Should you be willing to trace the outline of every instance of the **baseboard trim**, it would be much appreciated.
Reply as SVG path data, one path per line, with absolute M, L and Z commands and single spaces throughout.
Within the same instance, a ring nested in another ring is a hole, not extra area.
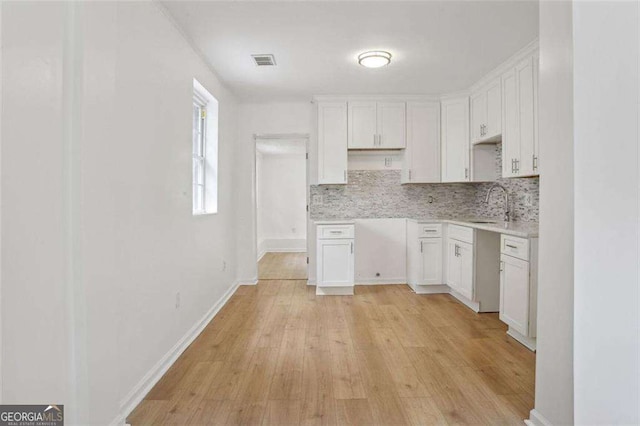
M 530 412 L 530 418 L 525 420 L 524 421 L 526 425 L 531 426 L 553 426 L 551 422 L 547 419 L 534 408 Z
M 443 285 L 424 285 L 408 284 L 411 289 L 417 294 L 446 294 L 450 293 L 450 289 L 447 285 L 441 284 Z
M 255 279 L 247 281 L 238 281 L 237 284 L 238 286 L 253 285 L 257 285 L 259 280 L 257 279 L 259 278 L 255 278 Z
M 361 279 L 355 281 L 355 285 L 390 285 L 403 284 L 407 284 L 407 280 L 404 276 L 399 278 L 388 278 L 390 279 L 385 278 Z
M 528 349 L 534 352 L 536 352 L 537 343 L 535 338 L 530 338 L 509 327 L 506 333 Z
M 111 424 L 114 425 L 124 425 L 126 419 L 152 388 L 162 377 L 176 360 L 199 335 L 231 297 L 239 287 L 240 283 L 235 282 L 225 293 L 197 323 L 165 354 L 129 392 L 120 403 L 120 413 Z

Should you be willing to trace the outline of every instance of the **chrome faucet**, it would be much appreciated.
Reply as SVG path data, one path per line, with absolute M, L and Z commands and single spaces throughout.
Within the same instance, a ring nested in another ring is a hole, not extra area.
M 511 218 L 510 216 L 510 212 L 509 195 L 507 190 L 504 186 L 497 182 L 494 182 L 488 191 L 486 197 L 485 202 L 488 203 L 491 194 L 494 188 L 501 188 L 504 193 L 505 208 L 504 217 L 504 222 L 509 222 Z

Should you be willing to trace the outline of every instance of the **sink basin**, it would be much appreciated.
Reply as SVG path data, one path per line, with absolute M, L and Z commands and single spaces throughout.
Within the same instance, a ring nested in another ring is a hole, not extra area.
M 487 224 L 496 224 L 497 222 L 498 221 L 482 220 L 469 220 L 470 223 Z

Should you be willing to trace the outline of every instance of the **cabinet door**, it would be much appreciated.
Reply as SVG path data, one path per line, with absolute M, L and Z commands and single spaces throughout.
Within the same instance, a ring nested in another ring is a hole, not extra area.
M 377 123 L 376 102 L 349 102 L 348 107 L 348 148 L 353 149 L 369 149 L 377 147 Z
M 525 261 L 505 255 L 501 255 L 500 288 L 500 309 L 499 318 L 515 330 L 524 336 L 528 336 L 529 316 L 529 263 Z
M 502 132 L 502 97 L 501 80 L 498 78 L 487 87 L 486 95 L 487 101 L 486 103 L 487 107 L 486 118 L 485 139 L 496 139 Z
M 473 300 L 474 295 L 473 288 L 474 277 L 473 264 L 473 245 L 468 243 L 458 242 L 458 256 L 460 263 L 460 282 L 458 290 L 461 294 L 471 300 Z
M 328 239 L 326 240 L 318 240 L 317 260 L 318 264 L 317 277 L 317 285 L 323 287 L 350 286 L 354 284 L 354 241 L 351 239 Z
M 469 166 L 470 160 L 469 137 L 469 97 L 454 99 L 442 101 L 441 106 L 441 138 L 442 160 L 442 182 L 461 182 L 470 181 L 470 173 Z
M 470 119 L 471 124 L 470 127 L 472 141 L 477 142 L 485 139 L 484 127 L 487 122 L 487 98 L 486 93 L 484 90 L 471 96 L 470 101 L 471 102 Z
M 519 115 L 518 110 L 518 103 L 516 73 L 515 70 L 511 70 L 502 76 L 502 115 L 503 119 L 502 124 L 502 177 L 511 177 L 516 175 L 515 168 L 515 160 L 520 160 L 520 142 L 518 124 Z
M 515 71 L 516 75 L 518 98 L 518 122 L 520 149 L 519 161 L 517 167 L 517 175 L 522 176 L 528 176 L 534 174 L 533 166 L 534 158 L 535 134 L 535 125 L 534 102 L 535 91 L 534 84 L 534 59 L 530 57 L 518 64 Z
M 405 148 L 406 144 L 406 106 L 405 102 L 377 102 L 377 120 L 378 148 L 387 149 L 398 149 Z
M 347 184 L 347 163 L 348 159 L 347 150 L 347 102 L 318 102 L 318 184 Z
M 440 102 L 409 102 L 407 106 L 407 142 L 405 153 L 402 178 L 403 182 L 422 183 L 441 182 L 440 125 Z
M 461 273 L 460 264 L 460 259 L 458 256 L 458 243 L 456 240 L 448 239 L 447 244 L 447 285 L 451 287 L 454 290 L 459 292 L 460 284 L 460 271 Z
M 420 248 L 421 254 L 420 271 L 419 284 L 424 285 L 438 285 L 443 283 L 442 276 L 442 238 L 422 238 L 420 241 Z

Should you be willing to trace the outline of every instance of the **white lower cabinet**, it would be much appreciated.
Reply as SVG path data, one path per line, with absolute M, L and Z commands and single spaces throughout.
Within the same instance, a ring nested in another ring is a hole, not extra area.
M 502 235 L 501 240 L 500 277 L 500 305 L 499 318 L 509 326 L 508 334 L 529 348 L 535 351 L 536 343 L 536 327 L 537 261 L 537 239 L 525 239 Z
M 500 312 L 499 316 L 501 320 L 520 333 L 524 335 L 528 335 L 529 311 L 529 262 L 508 256 L 503 254 L 501 255 L 500 296 Z
M 408 221 L 407 226 L 407 275 L 408 283 L 413 290 L 417 293 L 423 294 L 432 293 L 446 293 L 448 290 L 444 282 L 443 275 L 443 251 L 442 224 L 427 223 L 423 223 L 412 221 Z
M 334 225 L 318 225 L 317 230 L 317 277 L 316 294 L 322 295 L 327 294 L 353 294 L 354 281 L 355 275 L 354 236 L 355 228 L 353 224 L 336 224 Z
M 477 230 L 457 225 L 448 225 L 447 230 L 446 270 L 447 274 L 446 284 L 452 289 L 452 295 L 476 312 L 497 312 L 499 307 L 498 269 L 499 255 L 499 235 L 493 232 Z

